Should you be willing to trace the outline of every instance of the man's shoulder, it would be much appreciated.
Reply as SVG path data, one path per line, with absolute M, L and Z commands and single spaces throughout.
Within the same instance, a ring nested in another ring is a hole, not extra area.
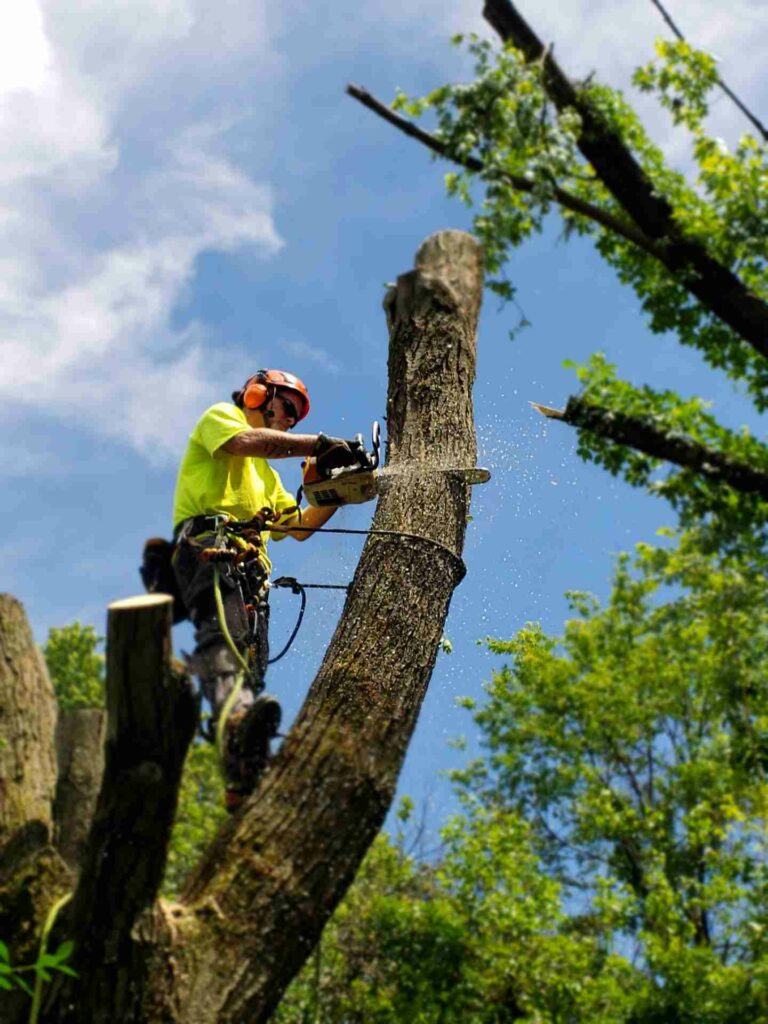
M 245 415 L 241 409 L 232 403 L 224 401 L 210 406 L 203 412 L 198 421 L 199 423 L 209 419 L 220 420 L 226 419 L 239 422 L 247 427 L 247 421 Z
M 248 424 L 243 411 L 230 402 L 219 402 L 207 408 L 198 419 L 193 430 L 192 437 L 203 431 L 222 427 L 230 430 L 234 427 L 247 430 Z

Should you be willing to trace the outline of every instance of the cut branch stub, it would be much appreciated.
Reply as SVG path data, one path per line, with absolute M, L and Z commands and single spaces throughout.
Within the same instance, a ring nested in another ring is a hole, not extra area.
M 108 610 L 107 651 L 107 731 L 104 772 L 96 809 L 83 858 L 80 880 L 63 928 L 76 943 L 74 965 L 80 973 L 78 980 L 60 979 L 51 990 L 46 1021 L 73 1022 L 142 1021 L 146 978 L 145 953 L 137 939 L 141 914 L 151 910 L 161 882 L 184 758 L 196 726 L 198 709 L 187 678 L 176 673 L 171 660 L 172 599 L 166 595 L 145 595 L 112 603 Z

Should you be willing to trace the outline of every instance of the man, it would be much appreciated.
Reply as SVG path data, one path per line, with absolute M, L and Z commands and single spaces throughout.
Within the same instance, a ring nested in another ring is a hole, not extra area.
M 355 443 L 318 434 L 289 434 L 310 410 L 307 388 L 297 376 L 275 369 L 260 370 L 232 395 L 232 403 L 218 403 L 207 410 L 193 429 L 179 470 L 174 501 L 174 569 L 180 592 L 195 629 L 196 648 L 189 664 L 200 680 L 202 692 L 211 705 L 213 731 L 234 688 L 241 687 L 229 705 L 220 735 L 227 787 L 226 802 L 230 812 L 237 809 L 256 784 L 267 763 L 270 741 L 277 733 L 282 715 L 276 698 L 262 692 L 268 657 L 268 579 L 271 568 L 266 539 L 282 540 L 288 535 L 301 542 L 313 535 L 304 528 L 320 528 L 335 513 L 335 508 L 298 508 L 268 460 L 315 456 L 329 468 L 356 464 Z M 276 528 L 271 531 L 259 529 L 269 524 Z

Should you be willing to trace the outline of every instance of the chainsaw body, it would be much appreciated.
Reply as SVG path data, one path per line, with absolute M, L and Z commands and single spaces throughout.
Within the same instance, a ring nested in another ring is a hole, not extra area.
M 380 430 L 378 422 L 374 422 L 372 430 L 372 447 L 370 451 L 366 450 L 362 434 L 356 435 L 353 450 L 358 457 L 358 465 L 335 467 L 319 462 L 317 457 L 309 457 L 302 463 L 303 471 L 302 491 L 309 505 L 318 508 L 330 508 L 370 501 L 378 492 L 378 472 L 380 449 Z

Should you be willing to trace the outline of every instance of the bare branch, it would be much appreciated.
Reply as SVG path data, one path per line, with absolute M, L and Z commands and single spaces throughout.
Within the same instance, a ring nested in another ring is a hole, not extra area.
M 653 457 L 668 461 L 701 474 L 717 482 L 724 483 L 743 493 L 756 494 L 768 501 L 768 474 L 681 434 L 667 432 L 659 428 L 650 417 L 632 415 L 597 406 L 579 397 L 570 397 L 564 411 L 530 403 L 541 414 L 591 432 L 615 442 L 629 446 Z
M 349 84 L 346 90 L 347 94 L 356 99 L 366 107 L 410 137 L 415 139 L 438 155 L 475 173 L 481 174 L 486 170 L 483 162 L 474 157 L 461 158 L 450 153 L 442 141 L 395 112 L 360 86 Z M 656 258 L 662 259 L 663 249 L 630 222 L 625 221 L 553 184 L 553 197 L 560 206 L 595 222 L 632 243 Z M 504 172 L 502 178 L 517 191 L 532 193 L 535 188 L 534 183 L 523 177 Z
M 729 87 L 719 74 L 716 82 L 722 90 L 748 119 L 761 135 L 764 141 L 768 141 L 768 130 L 761 122 Z M 668 12 L 659 0 L 650 0 L 657 9 L 675 36 L 681 41 L 686 42 L 685 37 Z

